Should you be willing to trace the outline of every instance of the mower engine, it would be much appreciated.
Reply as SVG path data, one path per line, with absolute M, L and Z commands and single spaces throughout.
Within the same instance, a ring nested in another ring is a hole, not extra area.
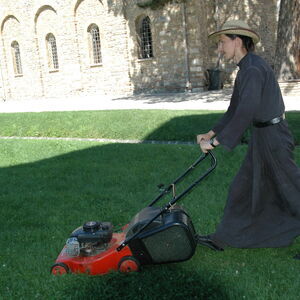
M 101 222 L 91 221 L 87 222 L 82 226 L 73 231 L 71 235 L 68 239 L 66 243 L 66 252 L 70 257 L 85 256 L 93 256 L 98 254 L 106 250 L 110 241 L 111 241 L 113 232 L 112 228 L 112 224 L 109 222 Z

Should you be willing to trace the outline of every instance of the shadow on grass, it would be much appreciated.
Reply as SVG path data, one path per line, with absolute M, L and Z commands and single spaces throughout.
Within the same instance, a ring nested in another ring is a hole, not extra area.
M 82 289 L 82 294 L 88 299 L 111 299 L 117 297 L 120 299 L 182 299 L 230 299 L 223 287 L 224 283 L 218 278 L 206 272 L 196 274 L 193 272 L 183 269 L 178 265 L 168 265 L 156 267 L 152 266 L 139 273 L 123 274 L 114 273 L 103 276 L 91 278 L 88 285 L 84 284 L 86 281 L 86 276 L 81 276 L 77 278 L 73 290 L 80 286 Z M 74 297 L 74 295 L 69 289 L 64 289 L 64 297 Z
M 223 113 L 211 113 L 207 112 L 209 113 L 198 115 L 191 115 L 173 118 L 162 126 L 148 135 L 144 140 L 165 140 L 196 141 L 196 134 L 204 133 L 210 130 L 213 125 L 220 119 Z M 290 130 L 294 138 L 296 145 L 300 145 L 300 112 L 296 111 L 286 113 L 286 118 L 289 124 Z M 244 134 L 241 141 L 243 143 L 248 143 L 251 132 L 250 134 L 250 128 Z
M 0 244 L 6 246 L 1 249 L 0 262 L 0 290 L 5 291 L 4 297 L 21 298 L 31 298 L 38 297 L 62 299 L 68 298 L 77 299 L 110 299 L 118 297 L 125 299 L 154 299 L 159 296 L 166 300 L 169 296 L 175 299 L 181 296 L 199 296 L 206 298 L 210 295 L 222 295 L 222 299 L 227 299 L 221 283 L 208 280 L 209 274 L 202 275 L 198 272 L 188 272 L 177 267 L 157 266 L 153 270 L 149 267 L 144 272 L 130 276 L 115 274 L 92 278 L 88 276 L 67 276 L 63 278 L 55 278 L 49 275 L 49 270 L 72 230 L 89 220 L 110 221 L 117 227 L 127 224 L 138 211 L 147 205 L 158 194 L 156 184 L 163 182 L 168 184 L 184 171 L 200 154 L 197 146 L 146 145 L 118 144 L 106 144 L 99 146 L 95 143 L 87 143 L 84 148 L 79 142 L 61 141 L 8 140 L 1 142 L 3 152 L 10 153 L 21 149 L 29 158 L 42 159 L 28 163 L 23 163 L 10 167 L 0 168 L 0 183 L 1 189 L 0 202 L 3 209 L 0 224 L 1 229 Z M 196 199 L 205 192 L 198 190 Z M 195 198 L 191 197 L 190 201 L 195 203 Z M 42 158 L 44 154 L 50 158 Z
M 212 125 L 216 123 L 218 119 L 222 116 L 222 113 L 211 113 L 207 112 L 207 113 L 196 114 L 192 115 L 180 116 L 173 118 L 160 126 L 160 127 L 153 131 L 144 138 L 146 140 L 153 140 L 188 141 L 192 141 L 196 142 L 196 135 L 202 133 L 209 131 Z

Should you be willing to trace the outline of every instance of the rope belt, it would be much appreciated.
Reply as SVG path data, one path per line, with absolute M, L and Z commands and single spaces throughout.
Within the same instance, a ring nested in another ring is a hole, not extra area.
M 278 124 L 279 123 L 285 119 L 285 114 L 281 115 L 283 116 L 272 118 L 274 119 L 269 120 L 265 122 L 258 122 L 254 121 L 253 124 L 253 126 L 259 128 L 266 127 L 272 125 Z

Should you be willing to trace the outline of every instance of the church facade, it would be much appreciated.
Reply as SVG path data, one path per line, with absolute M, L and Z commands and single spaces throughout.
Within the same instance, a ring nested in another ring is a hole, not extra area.
M 137 4 L 143 0 L 36 0 L 10 1 L 0 0 L 0 100 L 17 99 L 63 97 L 86 95 L 127 95 L 144 92 L 196 91 L 205 89 L 207 85 L 206 70 L 215 67 L 218 61 L 215 44 L 208 41 L 207 35 L 221 26 L 228 18 L 239 18 L 247 21 L 250 26 L 260 34 L 262 40 L 256 51 L 272 64 L 274 58 L 278 9 L 276 0 L 253 1 L 245 0 L 230 0 L 219 1 L 189 0 L 184 3 L 173 2 L 162 9 L 155 10 L 140 8 Z M 221 60 L 218 65 L 224 70 L 228 83 L 235 66 L 226 64 Z

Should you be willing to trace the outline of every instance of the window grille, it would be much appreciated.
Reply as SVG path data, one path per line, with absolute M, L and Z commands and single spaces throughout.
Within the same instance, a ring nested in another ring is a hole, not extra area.
M 93 24 L 94 25 L 91 25 L 89 29 L 90 37 L 90 43 L 91 55 L 92 63 L 95 64 L 101 64 L 102 62 L 101 50 L 100 35 L 99 28 L 97 25 Z
M 147 16 L 141 20 L 139 30 L 139 52 L 140 58 L 144 59 L 153 57 L 152 35 L 151 31 L 151 27 L 150 18 Z
M 54 70 L 58 70 L 59 68 L 58 56 L 57 49 L 56 40 L 54 35 L 52 34 L 48 34 L 46 38 L 48 51 L 48 54 L 49 68 Z
M 18 75 L 22 75 L 22 66 L 21 61 L 20 48 L 18 42 L 14 41 L 11 45 L 12 49 L 13 62 L 14 70 L 15 74 Z

